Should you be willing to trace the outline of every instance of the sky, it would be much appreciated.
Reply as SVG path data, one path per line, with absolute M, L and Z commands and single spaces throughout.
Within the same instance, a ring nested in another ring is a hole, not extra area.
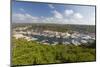
M 61 4 L 45 3 L 41 3 L 37 2 L 39 3 L 33 2 L 22 2 L 13 0 L 12 3 L 12 23 L 48 23 L 63 24 L 73 24 L 88 25 L 95 25 L 95 6 L 88 6 L 84 5 L 86 6 L 81 5 L 65 4 Z

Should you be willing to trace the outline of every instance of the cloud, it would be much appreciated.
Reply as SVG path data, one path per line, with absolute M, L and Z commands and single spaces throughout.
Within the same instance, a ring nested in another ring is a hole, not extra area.
M 76 12 L 73 10 L 65 10 L 65 14 L 64 12 L 66 18 L 69 19 L 66 21 L 70 24 L 87 24 L 87 23 L 84 18 L 84 17 L 81 13 L 77 12 Z
M 75 12 L 72 10 L 65 10 L 64 13 L 61 13 L 56 10 L 55 10 L 53 11 L 52 12 L 53 16 L 49 17 L 45 17 L 43 20 L 43 22 L 47 23 L 51 23 L 64 24 L 86 24 L 88 23 L 84 21 L 83 15 L 77 12 Z
M 54 16 L 54 17 L 59 19 L 63 18 L 63 15 L 59 12 L 55 10 L 53 11 L 52 12 Z
M 21 8 L 19 10 L 23 12 L 25 12 L 25 9 Z
M 94 16 L 87 20 L 89 23 L 87 23 L 91 25 L 91 21 L 93 26 L 94 24 L 95 26 L 95 16 Z
M 48 6 L 52 9 L 56 8 L 51 4 L 48 4 Z
M 65 15 L 68 16 L 72 15 L 74 12 L 73 10 L 65 10 Z
M 58 24 L 83 24 L 84 22 L 83 22 L 83 16 L 80 13 L 75 13 L 73 10 L 65 10 L 64 12 L 66 13 L 60 13 L 60 12 L 58 12 L 57 10 L 51 11 L 53 15 L 49 17 L 43 17 L 42 21 L 45 23 L 58 23 Z M 65 14 L 67 14 L 65 15 Z M 68 15 L 66 16 L 66 15 Z
M 72 10 L 65 10 L 65 16 L 68 17 L 75 19 L 78 19 L 76 20 L 81 19 L 83 18 L 83 15 L 77 12 L 75 12 Z
M 44 17 L 46 18 L 42 19 L 42 22 L 45 23 L 54 23 L 55 19 L 54 17 Z
M 28 23 L 26 22 L 31 23 L 38 20 L 38 17 L 35 17 L 27 13 L 22 13 L 24 14 L 20 13 L 14 13 L 12 16 L 12 21 L 15 22 L 21 22 Z
M 35 23 L 33 22 L 40 23 L 42 22 L 43 23 L 51 23 L 64 24 L 83 24 L 84 23 L 82 18 L 84 17 L 79 13 L 75 13 L 75 12 L 71 10 L 67 10 L 65 11 L 67 15 L 70 15 L 66 17 L 67 16 L 63 14 L 65 13 L 61 13 L 56 10 L 54 10 L 53 12 L 52 10 L 52 14 L 54 15 L 46 17 L 42 16 L 40 17 L 32 16 L 31 14 L 27 13 L 23 12 L 25 13 L 16 13 L 12 14 L 13 16 L 12 17 L 13 23 L 14 21 L 17 22 L 30 23 Z M 70 18 L 67 17 L 71 16 L 70 17 Z
M 83 18 L 82 14 L 79 13 L 75 13 L 74 16 L 74 18 L 78 19 L 82 19 Z
M 69 10 L 67 9 L 62 12 L 62 13 L 56 10 L 52 10 L 51 12 L 52 14 L 51 15 L 53 16 L 39 16 L 41 17 L 31 15 L 31 14 L 25 12 L 21 13 L 16 13 L 12 14 L 12 21 L 15 22 L 19 22 L 22 23 L 20 22 L 27 23 L 51 23 L 64 24 L 91 24 L 91 22 L 95 24 L 95 17 L 91 18 L 93 19 L 88 19 L 88 20 L 87 22 L 85 18 L 84 20 L 84 17 L 81 13 L 77 12 L 73 11 L 75 10 Z M 22 11 L 26 11 L 25 10 L 21 8 L 20 10 Z M 50 3 L 49 5 L 51 5 Z

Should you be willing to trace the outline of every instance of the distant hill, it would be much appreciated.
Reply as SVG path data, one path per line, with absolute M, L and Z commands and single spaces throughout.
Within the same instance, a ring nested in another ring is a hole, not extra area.
M 88 33 L 86 32 L 95 33 L 95 28 L 96 30 L 95 25 L 81 25 L 75 24 L 77 25 L 73 24 L 57 24 L 43 23 L 12 23 L 12 28 L 19 27 L 28 26 L 32 26 L 28 29 L 32 29 L 45 30 L 50 30 L 63 32 L 68 31 L 74 31 L 83 32 Z

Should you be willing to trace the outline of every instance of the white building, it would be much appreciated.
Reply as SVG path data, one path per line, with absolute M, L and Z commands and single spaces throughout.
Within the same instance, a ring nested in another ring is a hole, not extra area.
M 13 37 L 17 38 L 15 39 L 24 38 L 24 35 L 20 34 L 14 34 Z

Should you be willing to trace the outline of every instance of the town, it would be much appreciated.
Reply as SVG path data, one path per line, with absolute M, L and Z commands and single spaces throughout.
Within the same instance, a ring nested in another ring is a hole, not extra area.
M 40 31 L 38 30 L 25 30 L 29 27 L 16 27 L 18 28 L 14 28 L 13 31 L 13 37 L 17 38 L 15 39 L 23 38 L 27 40 L 28 41 L 37 41 L 37 43 L 40 43 L 48 45 L 54 45 L 61 44 L 68 45 L 72 44 L 77 46 L 78 45 L 89 43 L 93 43 L 95 40 L 95 33 L 90 33 L 84 34 L 86 33 L 80 33 L 76 31 L 72 31 L 74 32 L 72 33 L 65 31 L 67 32 L 62 32 L 47 30 Z

